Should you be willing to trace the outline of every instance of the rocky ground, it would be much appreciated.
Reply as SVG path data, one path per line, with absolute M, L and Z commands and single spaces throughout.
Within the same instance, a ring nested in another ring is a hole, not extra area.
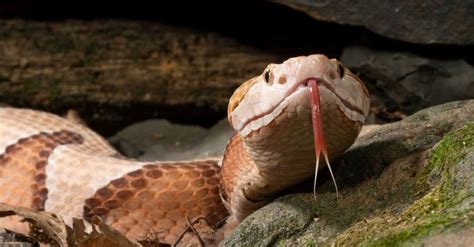
M 315 199 L 311 192 L 291 194 L 280 198 L 249 216 L 223 244 L 223 246 L 233 246 L 240 244 L 255 246 L 275 245 L 280 246 L 316 246 L 325 245 L 348 246 L 391 246 L 399 244 L 422 246 L 469 246 L 474 240 L 473 235 L 465 234 L 473 231 L 474 213 L 474 159 L 474 100 L 449 103 L 429 108 L 418 112 L 399 122 L 384 125 L 361 136 L 351 148 L 337 161 L 336 179 L 342 186 L 338 199 L 333 191 L 330 179 L 323 183 Z

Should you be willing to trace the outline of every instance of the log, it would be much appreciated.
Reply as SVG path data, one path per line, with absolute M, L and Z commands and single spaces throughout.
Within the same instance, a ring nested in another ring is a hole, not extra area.
M 61 113 L 73 108 L 91 125 L 121 121 L 121 125 L 144 118 L 161 117 L 185 121 L 191 119 L 199 123 L 204 123 L 224 116 L 229 96 L 238 85 L 262 71 L 268 63 L 282 61 L 283 57 L 240 44 L 235 40 L 217 34 L 167 26 L 156 22 L 115 20 L 101 21 L 97 20 L 89 21 L 69 20 L 58 22 L 42 22 L 27 20 L 0 20 L 0 102 L 19 107 L 31 107 Z

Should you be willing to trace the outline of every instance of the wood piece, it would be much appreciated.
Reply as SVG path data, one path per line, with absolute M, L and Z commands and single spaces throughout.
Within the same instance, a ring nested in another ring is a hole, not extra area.
M 87 121 L 118 121 L 144 113 L 149 117 L 160 117 L 181 118 L 187 110 L 189 114 L 186 118 L 206 117 L 206 114 L 224 113 L 228 99 L 239 84 L 261 72 L 268 63 L 283 60 L 276 56 L 239 43 L 235 40 L 212 33 L 189 30 L 167 26 L 156 22 L 111 20 L 107 21 L 85 21 L 69 20 L 61 22 L 39 22 L 26 20 L 0 20 L 0 93 L 0 102 L 16 106 L 31 107 L 50 110 L 59 113 L 63 113 L 70 109 L 76 109 Z

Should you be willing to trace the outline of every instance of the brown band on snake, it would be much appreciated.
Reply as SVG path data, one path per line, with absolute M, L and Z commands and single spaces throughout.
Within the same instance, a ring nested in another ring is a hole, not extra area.
M 171 164 L 163 163 L 146 165 L 141 169 L 133 171 L 112 181 L 100 189 L 90 198 L 85 201 L 84 212 L 84 218 L 90 220 L 92 216 L 99 215 L 115 228 L 124 233 L 127 237 L 140 239 L 145 237 L 150 232 L 165 233 L 169 241 L 178 236 L 186 227 L 186 217 L 193 219 L 202 215 L 215 228 L 228 214 L 222 203 L 218 193 L 219 180 L 218 176 L 219 168 L 214 162 L 204 161 L 199 163 L 187 164 Z
M 1 188 L 12 191 L 12 193 L 18 192 L 18 196 L 23 196 L 23 200 L 21 204 L 28 207 L 39 210 L 44 210 L 44 206 L 48 195 L 48 190 L 45 184 L 47 177 L 45 172 L 45 168 L 48 163 L 48 158 L 57 146 L 69 144 L 79 144 L 84 141 L 81 135 L 67 130 L 64 130 L 51 133 L 41 133 L 20 139 L 14 144 L 10 145 L 6 148 L 4 153 L 0 155 L 0 176 L 6 177 L 11 176 L 14 181 L 9 188 Z M 26 184 L 31 189 L 27 192 L 23 191 Z M 29 194 L 26 197 L 24 193 Z

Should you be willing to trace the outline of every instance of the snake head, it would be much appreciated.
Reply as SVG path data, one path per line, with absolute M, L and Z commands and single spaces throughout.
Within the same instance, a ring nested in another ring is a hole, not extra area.
M 318 169 L 326 166 L 330 168 L 330 161 L 342 153 L 354 142 L 367 116 L 369 108 L 369 98 L 367 90 L 361 81 L 338 61 L 322 55 L 311 55 L 291 58 L 280 64 L 271 64 L 266 67 L 262 74 L 247 81 L 236 90 L 230 100 L 228 108 L 229 122 L 238 133 L 232 139 L 224 156 L 221 177 L 229 185 L 221 191 L 230 198 L 229 203 L 232 213 L 239 221 L 283 189 L 301 182 L 315 174 L 315 185 Z M 320 153 L 325 157 L 320 166 Z M 335 179 L 330 169 L 331 175 L 335 184 Z
M 353 74 L 336 59 L 330 59 L 323 55 L 312 55 L 291 58 L 280 64 L 271 64 L 266 67 L 262 74 L 247 81 L 236 90 L 230 100 L 228 108 L 228 118 L 231 125 L 244 138 L 250 134 L 272 124 L 275 124 L 275 120 L 285 111 L 290 114 L 285 115 L 289 117 L 298 116 L 309 120 L 309 114 L 300 114 L 300 108 L 309 109 L 309 96 L 307 84 L 309 79 L 317 79 L 321 94 L 321 101 L 323 117 L 329 113 L 324 111 L 329 104 L 336 105 L 348 120 L 362 124 L 365 122 L 369 109 L 369 98 L 368 91 L 358 77 Z

